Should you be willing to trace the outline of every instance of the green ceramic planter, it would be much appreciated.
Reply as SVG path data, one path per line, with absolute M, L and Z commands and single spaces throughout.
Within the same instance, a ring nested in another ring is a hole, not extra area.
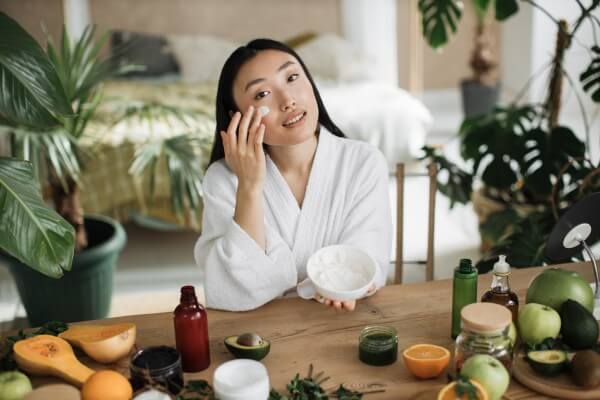
M 31 326 L 38 326 L 48 321 L 72 322 L 105 318 L 109 313 L 112 296 L 115 271 L 118 257 L 126 242 L 126 235 L 121 225 L 112 219 L 101 216 L 86 216 L 85 225 L 88 235 L 88 248 L 75 255 L 71 271 L 67 272 L 59 279 L 49 278 L 11 258 L 9 266 Z

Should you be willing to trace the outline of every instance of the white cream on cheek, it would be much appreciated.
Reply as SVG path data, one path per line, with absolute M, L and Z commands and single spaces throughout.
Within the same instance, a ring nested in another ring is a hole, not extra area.
M 259 112 L 263 117 L 267 115 L 270 111 L 269 107 L 265 106 L 262 106 L 258 108 Z

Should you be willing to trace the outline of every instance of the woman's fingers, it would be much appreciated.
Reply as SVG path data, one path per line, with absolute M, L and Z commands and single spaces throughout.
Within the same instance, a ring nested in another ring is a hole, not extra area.
M 263 148 L 263 144 L 264 136 L 266 128 L 264 124 L 261 124 L 257 130 L 254 141 L 254 146 L 256 154 L 260 157 L 259 158 L 264 155 Z
M 230 153 L 234 152 L 237 147 L 237 132 L 239 123 L 242 116 L 238 110 L 233 116 L 229 124 L 227 131 L 227 136 Z
M 344 309 L 348 311 L 354 311 L 356 305 L 356 301 L 345 301 L 341 303 L 343 308 Z
M 248 136 L 248 129 L 253 116 L 255 111 L 253 106 L 250 106 L 247 111 L 247 112 L 241 119 L 238 129 L 238 147 L 240 150 L 245 148 L 247 144 Z

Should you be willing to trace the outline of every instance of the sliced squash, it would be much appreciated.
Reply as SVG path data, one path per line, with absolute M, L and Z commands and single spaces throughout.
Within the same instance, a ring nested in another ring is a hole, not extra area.
M 19 341 L 14 344 L 14 357 L 20 369 L 28 373 L 35 375 L 49 375 L 56 376 L 65 380 L 68 382 L 81 387 L 86 380 L 95 372 L 77 360 L 69 343 L 61 338 L 49 335 L 39 335 Z
M 59 336 L 75 346 L 80 348 L 89 356 L 96 361 L 102 363 L 111 363 L 128 355 L 135 343 L 136 337 L 136 326 L 132 323 L 121 323 L 123 324 L 101 325 L 70 325 L 68 330 L 62 332 Z

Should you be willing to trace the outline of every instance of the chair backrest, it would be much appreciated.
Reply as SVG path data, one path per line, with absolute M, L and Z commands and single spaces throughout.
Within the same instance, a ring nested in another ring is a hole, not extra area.
M 397 196 L 397 202 L 396 241 L 396 254 L 394 283 L 399 284 L 403 282 L 403 269 L 404 265 L 403 252 L 403 224 L 404 220 L 403 216 L 404 202 L 404 185 L 406 176 L 426 176 L 429 178 L 428 213 L 427 252 L 426 261 L 417 263 L 426 265 L 426 280 L 429 281 L 433 280 L 434 274 L 434 244 L 435 222 L 435 212 L 437 185 L 437 167 L 435 163 L 428 164 L 428 173 L 414 173 L 406 174 L 404 163 L 397 163 L 396 168 Z

